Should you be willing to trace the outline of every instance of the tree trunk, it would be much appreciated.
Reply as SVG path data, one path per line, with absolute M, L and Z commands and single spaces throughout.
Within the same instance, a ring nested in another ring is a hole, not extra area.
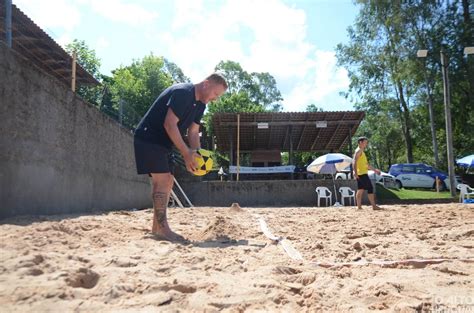
M 407 163 L 413 163 L 413 145 L 411 135 L 411 121 L 410 112 L 404 96 L 403 87 L 400 81 L 398 79 L 396 82 L 398 90 L 399 101 L 401 106 L 402 112 L 403 132 L 405 139 L 406 146 L 407 152 Z
M 391 138 L 386 138 L 387 155 L 388 166 L 387 169 L 388 170 L 392 164 L 392 158 L 391 145 L 392 143 Z
M 464 47 L 470 46 L 474 46 L 474 31 L 473 27 L 470 13 L 469 9 L 470 5 L 470 0 L 462 0 L 463 14 L 463 20 L 464 24 L 462 36 L 462 43 Z M 474 95 L 473 97 L 474 89 L 474 55 L 470 55 L 467 57 L 466 66 L 467 73 L 470 89 L 469 87 L 468 95 L 469 99 L 469 103 L 474 104 Z
M 431 89 L 430 83 L 427 78 L 427 84 L 428 104 L 428 108 L 430 120 L 430 125 L 432 138 L 433 152 L 435 163 L 436 168 L 439 168 L 440 164 L 439 159 L 438 148 L 436 134 L 436 130 L 434 116 L 434 111 L 433 109 L 434 101 Z

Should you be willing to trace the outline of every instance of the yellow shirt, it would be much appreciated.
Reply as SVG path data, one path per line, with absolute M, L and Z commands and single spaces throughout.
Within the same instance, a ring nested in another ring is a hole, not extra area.
M 364 152 L 362 150 L 362 152 L 358 159 L 357 160 L 356 165 L 357 171 L 357 175 L 361 175 L 368 174 L 368 163 L 367 158 Z M 356 153 L 361 149 L 357 148 L 356 151 Z

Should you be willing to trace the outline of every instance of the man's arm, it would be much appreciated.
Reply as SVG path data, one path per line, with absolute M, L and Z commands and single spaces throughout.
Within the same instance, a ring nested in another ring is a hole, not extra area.
M 194 122 L 193 122 L 188 129 L 188 139 L 191 149 L 198 150 L 201 146 L 199 134 L 199 131 L 200 125 Z
M 369 169 L 374 171 L 377 175 L 381 175 L 379 174 L 381 173 L 379 169 L 375 168 L 370 165 L 368 165 L 368 167 Z
M 356 165 L 358 160 L 361 155 L 361 150 L 359 150 L 355 152 L 354 156 L 353 165 L 354 176 L 357 180 L 358 178 L 357 167 Z
M 165 119 L 164 123 L 164 127 L 168 135 L 183 157 L 188 171 L 192 172 L 198 167 L 194 160 L 198 156 L 195 151 L 189 148 L 184 141 L 179 130 L 177 125 L 179 121 L 179 119 L 175 114 L 172 109 L 168 109 Z

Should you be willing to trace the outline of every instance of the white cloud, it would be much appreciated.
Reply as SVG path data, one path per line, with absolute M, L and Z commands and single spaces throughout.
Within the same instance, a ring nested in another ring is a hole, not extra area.
M 59 37 L 55 38 L 55 40 L 58 44 L 64 48 L 67 44 L 72 43 L 73 40 L 70 34 L 68 33 L 64 33 Z
M 97 40 L 95 44 L 95 49 L 93 50 L 101 51 L 99 50 L 103 50 L 108 47 L 109 47 L 110 43 L 107 39 L 106 37 L 101 36 L 97 38 Z
M 157 35 L 160 41 L 158 55 L 164 55 L 180 66 L 187 75 L 194 81 L 200 80 L 213 70 L 214 66 L 221 60 L 231 60 L 239 62 L 247 72 L 268 72 L 274 76 L 285 100 L 284 107 L 286 111 L 303 111 L 309 103 L 323 103 L 327 98 L 336 99 L 335 95 L 346 88 L 349 84 L 346 70 L 336 68 L 336 60 L 334 52 L 317 50 L 307 39 L 307 25 L 305 12 L 285 5 L 281 0 L 253 1 L 249 0 L 218 2 L 212 2 L 212 10 L 210 1 L 197 1 L 177 0 L 175 4 L 175 15 L 172 24 L 172 32 Z M 346 102 L 341 97 L 341 105 Z
M 308 104 L 312 103 L 328 111 L 339 110 L 348 110 L 352 108 L 343 97 L 339 96 L 339 92 L 347 90 L 349 84 L 349 80 L 347 70 L 343 68 L 338 68 L 336 65 L 337 60 L 334 52 L 330 51 L 323 51 L 317 50 L 314 55 L 314 65 L 308 68 L 307 74 L 304 80 L 293 88 L 284 102 L 285 109 L 291 111 L 304 110 Z
M 84 4 L 88 4 L 95 12 L 109 20 L 122 23 L 133 26 L 141 26 L 149 24 L 158 18 L 158 13 L 154 11 L 150 11 L 143 7 L 130 1 L 129 3 L 121 0 L 88 0 L 90 1 L 80 0 Z
M 46 2 L 42 1 L 24 0 L 16 0 L 12 2 L 35 23 L 42 29 L 62 47 L 71 42 L 74 29 L 80 25 L 81 19 L 81 13 L 74 1 L 60 0 L 51 0 Z
M 317 50 L 316 43 L 309 41 L 307 30 L 310 22 L 303 10 L 287 5 L 281 0 L 176 0 L 170 3 L 165 1 L 166 8 L 173 7 L 171 12 L 166 11 L 164 6 L 155 0 L 136 2 L 129 0 L 51 0 L 47 2 L 30 0 L 13 1 L 41 27 L 49 32 L 62 46 L 76 37 L 80 30 L 81 14 L 89 14 L 93 12 L 116 24 L 112 24 L 118 32 L 129 26 L 133 26 L 137 33 L 137 37 L 148 43 L 154 43 L 156 55 L 162 55 L 179 65 L 187 76 L 196 82 L 208 75 L 221 60 L 238 61 L 247 72 L 268 72 L 275 77 L 277 84 L 284 98 L 284 110 L 289 111 L 303 111 L 307 105 L 312 103 L 327 110 L 352 109 L 347 101 L 337 95 L 341 91 L 346 90 L 349 84 L 346 71 L 337 67 L 334 52 Z M 110 45 L 116 45 L 112 35 L 93 39 L 97 52 L 104 51 Z M 159 20 L 158 14 L 144 5 L 161 8 Z M 105 20 L 96 17 L 98 28 Z M 122 52 L 120 62 L 129 56 Z M 102 59 L 113 59 L 115 56 L 106 56 Z M 50 28 L 54 28 L 58 34 L 53 34 Z M 146 48 L 145 54 L 154 48 Z
M 79 25 L 81 18 L 79 9 L 73 2 L 65 0 L 50 0 L 46 2 L 44 1 L 20 0 L 15 0 L 13 3 L 43 29 L 56 28 L 61 28 L 67 31 L 70 31 Z

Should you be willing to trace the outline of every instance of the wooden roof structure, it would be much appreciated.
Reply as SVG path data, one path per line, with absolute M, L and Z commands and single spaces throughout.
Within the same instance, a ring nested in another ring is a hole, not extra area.
M 22 55 L 44 71 L 57 78 L 64 83 L 69 86 L 71 85 L 72 69 L 72 58 L 68 53 L 16 6 L 12 5 L 11 15 L 12 39 L 12 49 Z M 76 66 L 76 83 L 79 85 L 99 85 L 100 83 L 89 73 L 78 64 Z M 0 41 L 6 41 L 5 18 L 6 12 L 5 1 L 0 1 Z
M 344 148 L 349 142 L 356 131 L 365 115 L 364 111 L 342 111 L 340 112 L 275 112 L 253 113 L 239 113 L 240 125 L 239 146 L 241 152 L 249 152 L 259 150 L 266 150 L 320 152 L 337 152 Z M 214 113 L 212 120 L 212 127 L 216 140 L 217 149 L 223 152 L 235 150 L 237 146 L 237 113 Z

